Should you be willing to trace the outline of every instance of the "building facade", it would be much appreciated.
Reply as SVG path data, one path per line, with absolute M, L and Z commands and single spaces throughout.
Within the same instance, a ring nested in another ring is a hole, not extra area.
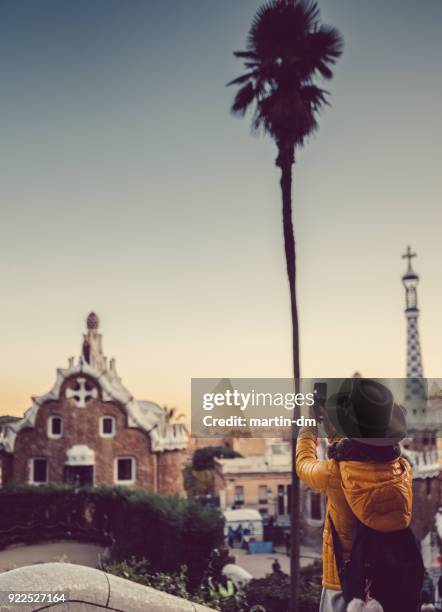
M 54 387 L 44 396 L 36 397 L 22 419 L 4 425 L 0 439 L 0 486 L 10 483 L 39 485 L 51 483 L 58 484 L 65 483 L 79 486 L 92 485 L 122 485 L 163 493 L 179 493 L 183 492 L 182 473 L 188 442 L 187 430 L 183 423 L 171 423 L 165 410 L 153 402 L 136 400 L 124 386 L 116 371 L 115 360 L 108 361 L 103 352 L 98 317 L 92 312 L 87 319 L 87 331 L 84 335 L 80 359 L 76 363 L 71 358 L 67 369 L 58 369 Z
M 249 446 L 254 451 L 264 442 L 264 452 L 258 455 L 252 454 L 241 458 L 225 459 L 217 459 L 215 463 L 215 492 L 220 497 L 221 510 L 244 508 L 258 510 L 265 520 L 272 519 L 273 524 L 286 529 L 290 528 L 291 500 L 291 451 L 290 444 L 278 439 L 262 439 L 257 440 L 256 446 Z M 325 514 L 325 504 L 321 495 L 307 488 L 301 483 L 301 507 L 302 539 L 304 543 L 315 544 L 319 542 Z M 321 443 L 318 448 L 319 457 L 323 458 L 323 448 Z

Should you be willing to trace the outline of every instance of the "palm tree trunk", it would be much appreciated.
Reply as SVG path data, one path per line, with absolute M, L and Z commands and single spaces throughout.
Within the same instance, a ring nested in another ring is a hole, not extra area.
M 280 146 L 276 164 L 281 168 L 281 178 L 280 182 L 282 195 L 282 207 L 284 242 L 287 270 L 290 292 L 292 328 L 293 372 L 296 393 L 300 392 L 299 329 L 296 290 L 296 260 L 295 243 L 292 216 L 292 167 L 294 163 L 294 145 Z M 290 612 L 297 612 L 298 606 L 299 579 L 300 575 L 299 563 L 300 543 L 299 539 L 300 525 L 300 485 L 296 470 L 296 456 L 297 428 L 294 424 L 292 431 L 291 506 L 291 556 L 290 561 L 291 583 L 291 601 Z M 298 415 L 300 408 L 295 408 L 295 419 Z

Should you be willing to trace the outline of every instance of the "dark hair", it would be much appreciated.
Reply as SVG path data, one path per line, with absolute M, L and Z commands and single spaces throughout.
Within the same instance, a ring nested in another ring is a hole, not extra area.
M 397 459 L 401 454 L 400 444 L 388 446 L 379 447 L 365 444 L 361 442 L 346 438 L 331 445 L 328 450 L 328 457 L 337 461 L 364 461 L 382 463 Z

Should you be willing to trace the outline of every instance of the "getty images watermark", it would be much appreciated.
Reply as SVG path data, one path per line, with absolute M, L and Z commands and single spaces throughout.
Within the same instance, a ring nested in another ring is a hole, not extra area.
M 314 426 L 318 423 L 316 419 L 310 412 L 315 403 L 314 391 L 295 392 L 293 379 L 192 379 L 192 431 L 195 435 L 221 437 L 226 435 L 247 436 L 279 436 L 295 427 Z
M 245 393 L 237 389 L 229 388 L 222 391 L 204 393 L 202 399 L 203 410 L 207 412 L 224 408 L 238 410 L 243 413 L 248 409 L 264 408 L 268 409 L 281 408 L 287 411 L 293 412 L 295 408 L 303 406 L 310 407 L 315 403 L 314 393 L 274 392 L 267 392 L 252 390 Z M 316 425 L 316 419 L 302 415 L 295 418 L 291 416 L 277 415 L 255 416 L 232 414 L 225 416 L 215 416 L 211 414 L 207 414 L 202 417 L 202 424 L 207 428 L 216 427 L 242 427 L 261 428 L 301 426 Z
M 291 435 L 293 427 L 312 426 L 319 425 L 319 436 L 327 437 L 325 428 L 321 425 L 325 419 L 333 424 L 340 434 L 350 435 L 347 430 L 340 430 L 341 425 L 337 406 L 338 398 L 343 398 L 343 389 L 352 384 L 350 379 L 336 378 L 301 379 L 295 393 L 293 379 L 201 379 L 192 379 L 192 433 L 197 436 L 218 437 L 234 436 L 241 437 L 274 437 Z M 430 420 L 442 415 L 442 379 L 408 379 L 375 379 L 390 390 L 395 403 L 399 404 L 403 409 L 409 431 L 422 428 L 423 423 L 429 431 L 439 432 L 438 422 L 433 428 Z

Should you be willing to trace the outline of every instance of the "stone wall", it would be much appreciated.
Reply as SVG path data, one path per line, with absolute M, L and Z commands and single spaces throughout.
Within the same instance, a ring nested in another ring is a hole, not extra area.
M 435 517 L 439 506 L 441 502 L 441 482 L 440 478 L 429 478 L 425 479 L 421 478 L 413 480 L 413 507 L 411 527 L 418 540 L 421 541 L 431 532 L 435 525 Z
M 51 611 L 90 612 L 106 609 L 130 612 L 210 612 L 211 609 L 124 579 L 87 567 L 65 563 L 46 563 L 21 568 L 0 574 L 0 590 L 5 596 L 7 592 L 67 593 L 70 603 L 50 606 Z M 43 609 L 42 604 L 34 605 L 21 604 L 18 609 L 22 612 L 31 612 L 37 609 Z M 17 610 L 17 604 L 9 606 L 5 603 L 0 609 L 5 612 Z
M 157 453 L 157 482 L 158 492 L 164 494 L 174 494 L 172 493 L 184 494 L 183 470 L 188 457 L 186 450 L 177 450 L 160 453 Z
M 0 486 L 4 485 L 11 480 L 12 472 L 12 456 L 5 452 L 0 450 Z

